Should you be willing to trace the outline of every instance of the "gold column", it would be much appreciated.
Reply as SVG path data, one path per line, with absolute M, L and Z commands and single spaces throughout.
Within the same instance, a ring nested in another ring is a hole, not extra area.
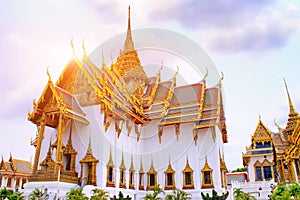
M 63 131 L 62 133 L 63 125 L 63 116 L 60 112 L 59 116 L 59 120 L 57 130 L 58 128 L 57 132 L 58 130 L 57 137 L 57 141 L 56 158 L 56 162 L 55 169 L 54 173 L 57 174 L 58 174 L 60 167 L 61 169 L 62 163 L 62 152 L 63 154 L 62 147 L 62 143 Z
M 293 159 L 291 162 L 290 160 L 290 164 L 289 162 L 288 168 L 290 176 L 290 182 L 295 182 L 296 181 L 294 168 L 294 164 Z
M 44 111 L 42 114 L 40 125 L 38 132 L 38 141 L 36 149 L 34 162 L 32 170 L 32 174 L 35 174 L 37 170 L 38 167 L 40 154 L 42 141 L 44 137 L 44 132 L 46 121 L 46 115 Z
M 284 165 L 282 160 L 280 160 L 280 166 L 279 164 L 280 170 L 281 175 L 280 173 L 281 177 L 281 180 L 279 181 L 284 182 L 285 182 L 286 177 L 285 176 L 285 172 Z
M 72 154 L 71 157 L 71 164 L 69 165 L 71 165 L 70 169 L 71 171 L 75 171 L 75 164 L 76 154 Z
M 80 186 L 82 183 L 83 169 L 83 163 L 79 163 L 81 164 L 80 175 L 79 182 L 80 180 Z
M 96 186 L 96 163 L 94 162 L 92 162 L 92 177 L 91 184 Z

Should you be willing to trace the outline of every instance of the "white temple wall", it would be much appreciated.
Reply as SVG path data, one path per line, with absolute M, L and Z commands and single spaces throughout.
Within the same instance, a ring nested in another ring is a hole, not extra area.
M 182 170 L 186 167 L 187 156 L 190 166 L 194 171 L 193 176 L 195 189 L 192 191 L 201 190 L 202 182 L 202 175 L 201 170 L 204 166 L 206 155 L 209 166 L 214 170 L 212 174 L 215 190 L 221 189 L 220 158 L 223 154 L 223 149 L 222 134 L 218 127 L 215 128 L 215 134 L 213 134 L 210 128 L 199 130 L 197 143 L 195 146 L 192 129 L 193 123 L 180 124 L 179 134 L 177 138 L 174 124 L 163 128 L 163 133 L 161 139 L 161 143 L 159 143 L 158 130 L 157 126 L 158 120 L 153 120 L 143 127 L 141 133 L 139 141 L 137 143 L 137 136 L 133 126 L 130 135 L 128 136 L 126 125 L 124 123 L 119 139 L 116 132 L 114 120 L 111 124 L 107 132 L 104 131 L 103 122 L 103 116 L 100 112 L 100 106 L 89 106 L 82 109 L 86 113 L 86 117 L 90 123 L 86 125 L 77 122 L 73 122 L 72 135 L 73 148 L 77 151 L 76 164 L 76 171 L 80 174 L 81 167 L 79 161 L 85 156 L 88 146 L 90 136 L 93 154 L 99 161 L 96 168 L 97 183 L 98 187 L 107 189 L 108 192 L 114 189 L 106 187 L 107 173 L 107 164 L 109 160 L 111 151 L 115 169 L 114 170 L 115 189 L 119 189 L 120 172 L 119 168 L 122 160 L 122 151 L 124 156 L 127 189 L 129 186 L 129 170 L 132 157 L 136 174 L 134 176 L 135 190 L 129 190 L 143 192 L 138 190 L 138 172 L 140 168 L 140 162 L 142 162 L 145 173 L 144 178 L 144 186 L 147 187 L 147 174 L 152 161 L 157 174 L 157 182 L 163 189 L 165 185 L 165 177 L 164 173 L 170 161 L 172 167 L 175 171 L 175 184 L 177 188 L 182 188 L 183 184 L 183 179 Z M 45 138 L 42 143 L 40 162 L 45 158 L 48 150 L 50 138 L 54 143 L 56 140 L 56 129 L 46 128 Z M 67 127 L 63 136 L 63 144 L 66 145 L 70 134 L 70 127 Z M 55 151 L 52 158 L 55 160 Z
M 264 158 L 264 156 L 259 156 L 255 157 L 250 157 L 250 161 L 248 165 L 248 172 L 249 182 L 253 182 L 257 181 L 255 179 L 255 174 L 256 174 L 254 165 L 258 160 L 261 163 L 266 159 L 271 163 L 273 162 L 273 156 L 266 156 L 266 158 Z

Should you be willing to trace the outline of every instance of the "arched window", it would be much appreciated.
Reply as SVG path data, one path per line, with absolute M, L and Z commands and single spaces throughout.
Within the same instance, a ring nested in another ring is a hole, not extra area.
M 153 187 L 157 185 L 157 171 L 156 173 L 154 166 L 153 167 L 153 162 L 152 160 L 151 165 L 149 171 L 147 173 L 148 182 L 146 183 L 148 183 L 147 186 L 147 190 L 151 190 Z
M 143 167 L 142 158 L 140 162 L 140 167 L 138 177 L 138 182 L 139 190 L 143 190 L 145 189 L 144 186 L 144 171 Z
M 131 189 L 135 189 L 135 184 L 134 186 L 135 180 L 135 170 L 132 157 L 131 158 L 131 165 L 129 171 L 129 188 Z
M 122 188 L 126 188 L 126 181 L 125 174 L 126 176 L 125 172 L 126 168 L 124 160 L 124 154 L 122 151 L 122 160 L 120 166 L 120 180 L 119 187 Z
M 107 164 L 107 179 L 106 186 L 109 187 L 115 187 L 115 183 L 114 176 L 115 176 L 114 169 L 114 164 L 112 156 L 112 153 L 110 149 L 110 155 L 109 160 Z
M 255 173 L 255 181 L 262 181 L 263 180 L 262 171 L 261 163 L 258 161 L 256 161 L 254 165 Z
M 172 168 L 170 162 L 169 163 L 167 170 L 164 172 L 165 176 L 165 190 L 174 190 L 175 188 L 175 172 Z
M 194 189 L 193 173 L 193 171 L 190 166 L 188 160 L 188 159 L 187 157 L 186 164 L 186 165 L 183 171 L 182 170 L 183 178 L 183 189 Z
M 272 163 L 270 162 L 266 159 L 262 162 L 263 174 L 263 179 L 267 181 L 271 180 L 274 176 L 274 172 L 272 167 Z
M 213 171 L 208 164 L 207 159 L 207 157 L 205 157 L 205 162 L 204 166 L 201 171 L 202 173 L 202 188 L 212 188 L 214 187 L 212 175 L 212 171 Z

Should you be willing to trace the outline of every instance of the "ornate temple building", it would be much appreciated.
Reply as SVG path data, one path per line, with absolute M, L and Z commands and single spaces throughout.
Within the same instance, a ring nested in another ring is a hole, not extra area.
M 19 191 L 23 188 L 24 184 L 28 182 L 28 177 L 31 173 L 32 167 L 30 162 L 28 161 L 13 158 L 11 154 L 10 153 L 10 157 L 8 161 L 5 161 L 3 157 L 2 158 L 0 166 L 0 187 L 2 188 L 6 188 L 13 191 Z
M 295 182 L 299 183 L 300 179 L 299 145 L 300 143 L 299 139 L 300 135 L 300 118 L 293 105 L 287 86 L 285 81 L 285 85 L 289 103 L 289 113 L 287 123 L 285 128 L 282 128 L 274 121 L 279 131 L 275 133 L 271 132 L 262 122 L 260 118 L 256 129 L 251 138 L 251 145 L 246 148 L 246 152 L 243 156 L 243 164 L 247 167 L 249 178 L 251 182 L 257 181 L 270 180 L 272 179 L 279 183 L 286 182 Z
M 254 132 L 251 138 L 251 145 L 246 148 L 246 152 L 243 156 L 243 163 L 247 168 L 249 180 L 247 181 L 251 182 L 262 181 L 264 180 L 269 181 L 276 178 L 277 173 L 276 168 L 273 162 L 273 146 L 274 146 L 272 138 L 272 133 L 263 123 L 260 118 Z
M 225 174 L 227 170 L 224 158 L 223 144 L 227 142 L 227 136 L 222 97 L 222 77 L 216 86 L 208 88 L 206 84 L 206 75 L 196 83 L 187 85 L 176 85 L 178 70 L 173 74 L 171 80 L 161 80 L 161 73 L 164 69 L 162 65 L 155 77 L 148 77 L 142 65 L 132 39 L 129 8 L 128 27 L 124 45 L 117 59 L 108 64 L 102 58 L 102 66 L 96 66 L 89 58 L 85 52 L 81 59 L 75 56 L 65 67 L 57 81 L 53 82 L 49 74 L 49 79 L 38 101 L 34 102 L 33 111 L 28 114 L 28 119 L 39 127 L 36 139 L 31 142 L 36 149 L 32 172 L 25 187 L 29 191 L 36 187 L 46 186 L 51 194 L 64 195 L 71 187 L 90 185 L 96 186 L 107 191 L 112 195 L 116 194 L 120 191 L 136 199 L 143 197 L 153 186 L 158 184 L 166 191 L 171 191 L 176 188 L 186 190 L 191 193 L 194 199 L 201 199 L 200 192 L 209 193 L 214 189 L 219 192 L 224 192 L 226 185 Z

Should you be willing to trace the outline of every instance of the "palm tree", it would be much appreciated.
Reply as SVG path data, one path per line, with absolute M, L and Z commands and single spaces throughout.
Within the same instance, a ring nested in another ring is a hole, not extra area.
M 238 200 L 255 200 L 255 197 L 252 196 L 248 194 L 243 192 L 240 188 L 236 188 L 238 189 L 235 189 L 234 194 L 235 199 Z
M 203 192 L 201 192 L 202 199 L 205 200 L 226 200 L 228 198 L 229 194 L 228 190 L 225 194 L 224 191 L 221 195 L 217 195 L 219 194 L 213 189 L 212 191 L 212 195 L 211 198 L 207 192 L 205 196 Z
M 41 190 L 39 188 L 35 188 L 34 191 L 31 192 L 29 196 L 29 200 L 32 200 L 41 199 L 43 194 Z
M 159 184 L 155 186 L 152 188 L 153 193 L 149 194 L 146 194 L 145 198 L 144 196 L 144 200 L 162 200 L 162 198 L 157 196 L 161 193 L 164 193 L 163 189 L 159 187 L 161 186 Z
M 24 196 L 20 194 L 16 193 L 15 194 L 11 194 L 8 198 L 10 200 L 23 200 L 24 198 Z
M 177 189 L 173 190 L 172 194 L 170 194 L 166 196 L 166 200 L 188 200 L 192 199 L 191 196 L 192 195 L 186 192 L 176 188 Z
M 65 199 L 70 200 L 88 200 L 88 197 L 83 193 L 83 189 L 82 188 L 76 189 L 72 188 L 71 187 L 70 192 L 67 193 L 67 198 Z
M 109 196 L 108 192 L 105 191 L 101 189 L 95 188 L 97 189 L 94 189 L 92 190 L 93 194 L 90 199 L 91 200 L 109 200 Z

